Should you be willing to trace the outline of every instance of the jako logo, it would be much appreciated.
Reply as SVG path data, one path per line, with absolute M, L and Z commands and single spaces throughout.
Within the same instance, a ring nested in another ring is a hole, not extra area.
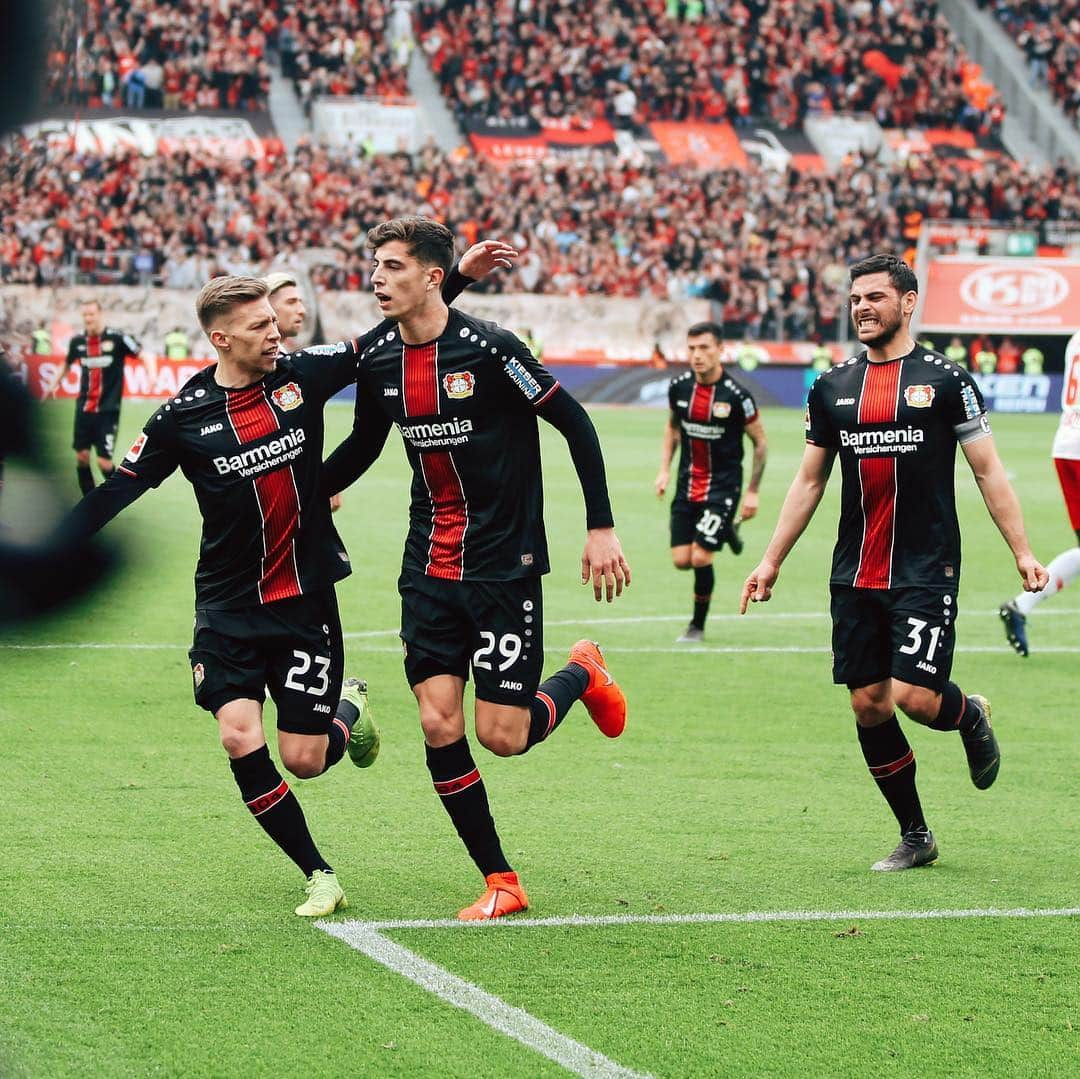
M 1011 314 L 1031 314 L 1050 309 L 1062 303 L 1069 294 L 1069 284 L 1066 278 L 1055 270 L 1043 267 L 1028 267 L 1016 270 L 1002 267 L 981 269 L 965 277 L 960 286 L 961 296 L 965 303 L 980 311 L 993 314 L 1006 310 Z
M 217 423 L 204 426 L 200 429 L 200 435 L 204 436 L 224 430 L 223 429 L 223 423 Z

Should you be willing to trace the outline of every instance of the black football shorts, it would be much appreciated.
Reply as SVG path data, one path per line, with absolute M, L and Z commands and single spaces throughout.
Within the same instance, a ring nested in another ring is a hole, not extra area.
M 956 591 L 939 588 L 864 589 L 833 585 L 831 589 L 833 664 L 834 682 L 856 688 L 892 678 L 940 692 L 949 680 L 955 645 L 955 624 L 958 612 Z
M 739 500 L 737 494 L 732 497 L 709 503 L 693 503 L 683 500 L 673 500 L 671 505 L 670 522 L 671 547 L 693 544 L 714 552 L 720 550 L 727 540 L 733 516 L 737 509 Z
M 451 674 L 468 680 L 471 667 L 478 699 L 495 703 L 528 706 L 535 694 L 543 668 L 542 595 L 541 578 L 531 577 L 505 581 L 473 582 L 447 581 L 406 570 L 398 581 L 402 602 L 401 635 L 407 679 L 411 687 L 437 674 Z
M 95 412 L 86 412 L 77 409 L 75 414 L 73 447 L 76 451 L 87 450 L 93 448 L 99 458 L 111 460 L 115 447 L 115 441 L 119 423 L 119 411 Z
M 241 610 L 196 610 L 193 648 L 189 651 L 196 703 L 213 714 L 236 698 L 264 701 L 267 689 L 277 708 L 277 728 L 283 731 L 301 734 L 325 734 L 329 730 L 340 695 L 344 664 L 344 649 L 335 592 L 331 589 Z

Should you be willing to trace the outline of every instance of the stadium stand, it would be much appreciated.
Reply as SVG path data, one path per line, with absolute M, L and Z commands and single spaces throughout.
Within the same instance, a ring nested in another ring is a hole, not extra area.
M 1014 38 L 1025 54 L 1029 79 L 1033 84 L 1047 87 L 1074 124 L 1080 127 L 1080 0 L 1057 0 L 1051 3 L 1038 0 L 978 0 L 979 6 L 990 10 Z
M 976 132 L 1000 123 L 1001 104 L 948 28 L 935 3 L 918 0 L 903 4 L 800 2 L 796 0 L 736 0 L 732 3 L 639 0 L 581 5 L 562 0 L 535 0 L 521 13 L 500 0 L 420 0 L 419 13 L 423 47 L 460 122 L 491 117 L 574 117 L 582 124 L 600 116 L 623 128 L 658 119 L 748 121 L 753 114 L 770 115 L 788 127 L 798 125 L 809 110 L 870 111 L 884 127 L 963 127 Z
M 56 46 L 50 62 L 48 97 L 51 103 L 105 108 L 206 110 L 211 109 L 250 110 L 266 108 L 270 74 L 266 52 L 278 33 L 278 3 L 244 0 L 227 5 L 206 4 L 200 0 L 90 0 L 84 5 L 64 0 L 53 13 L 53 41 Z
M 292 9 L 282 20 L 278 42 L 283 74 L 292 80 L 305 110 L 309 112 L 312 101 L 321 96 L 355 95 L 385 98 L 405 97 L 408 93 L 407 66 L 411 51 L 412 33 L 406 5 L 372 0 L 359 3 L 345 3 L 324 0 L 304 7 L 302 14 Z
M 24 140 L 0 151 L 0 274 L 5 282 L 46 284 L 76 280 L 195 287 L 215 272 L 258 272 L 272 259 L 316 247 L 327 253 L 312 272 L 315 284 L 342 291 L 366 288 L 365 230 L 379 220 L 410 211 L 442 218 L 468 243 L 481 234 L 506 237 L 524 252 L 516 270 L 490 286 L 508 291 L 621 296 L 704 297 L 715 302 L 732 334 L 792 338 L 834 334 L 845 263 L 874 249 L 910 247 L 923 219 L 963 218 L 1021 225 L 1035 231 L 1051 223 L 1080 221 L 1080 175 L 1075 170 L 1027 168 L 1002 158 L 971 169 L 943 158 L 911 159 L 904 165 L 855 160 L 834 173 L 775 172 L 757 166 L 707 171 L 658 161 L 632 165 L 610 153 L 498 167 L 481 158 L 443 153 L 430 145 L 414 156 L 402 153 L 371 158 L 302 145 L 292 159 L 280 153 L 257 162 L 183 152 L 145 157 L 126 150 L 103 157 L 76 153 L 62 141 L 50 144 Z

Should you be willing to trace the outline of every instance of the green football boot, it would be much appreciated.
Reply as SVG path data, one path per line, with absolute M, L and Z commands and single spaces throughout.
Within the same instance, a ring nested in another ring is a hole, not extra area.
M 366 768 L 373 764 L 378 755 L 380 746 L 380 734 L 371 714 L 367 699 L 367 684 L 365 680 L 357 679 L 348 679 L 343 683 L 341 700 L 356 709 L 357 717 L 353 724 L 347 750 L 350 759 L 357 767 Z
M 348 906 L 348 901 L 334 873 L 315 869 L 304 890 L 309 898 L 294 910 L 296 914 L 303 917 L 316 917 L 328 915 Z

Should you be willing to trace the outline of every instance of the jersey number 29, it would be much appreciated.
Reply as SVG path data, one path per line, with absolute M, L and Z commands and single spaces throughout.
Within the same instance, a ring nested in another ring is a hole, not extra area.
M 517 634 L 507 633 L 498 639 L 498 649 L 502 659 L 497 668 L 500 672 L 505 671 L 514 664 L 521 655 L 522 647 L 522 640 Z M 487 659 L 494 653 L 496 646 L 496 635 L 489 631 L 481 631 L 480 636 L 483 644 L 473 655 L 473 665 L 475 669 L 493 670 L 492 663 Z

